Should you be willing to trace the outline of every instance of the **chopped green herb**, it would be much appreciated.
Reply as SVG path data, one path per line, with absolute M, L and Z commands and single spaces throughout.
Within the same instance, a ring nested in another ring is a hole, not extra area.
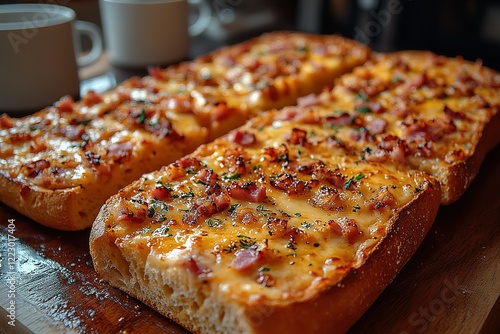
M 231 214 L 241 205 L 239 204 L 232 204 L 229 209 L 228 211 L 230 215 Z
M 234 173 L 233 175 L 224 175 L 221 177 L 225 180 L 236 180 L 240 178 L 242 176 L 238 173 Z
M 261 272 L 269 272 L 270 270 L 271 269 L 266 267 L 262 267 L 258 270 Z
M 369 113 L 371 113 L 371 109 L 367 106 L 360 106 L 355 108 L 356 112 L 364 114 Z
M 297 217 L 301 217 L 302 216 L 300 212 L 298 212 L 293 214 L 295 215 L 293 216 Z
M 353 210 L 351 211 L 356 212 L 361 209 L 360 205 L 358 204 L 356 204 L 353 208 Z
M 240 244 L 241 248 L 248 249 L 255 245 L 256 241 L 249 237 L 244 235 L 238 235 L 238 238 L 240 238 Z
M 368 100 L 368 96 L 363 92 L 360 92 L 356 95 L 355 100 L 355 101 L 359 101 L 366 102 Z
M 145 122 L 147 115 L 146 110 L 144 109 L 142 109 L 140 114 L 138 115 L 136 119 L 137 123 L 142 124 Z

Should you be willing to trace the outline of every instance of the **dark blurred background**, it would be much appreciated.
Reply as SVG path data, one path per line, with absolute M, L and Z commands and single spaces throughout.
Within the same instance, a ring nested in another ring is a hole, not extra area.
M 192 56 L 205 53 L 216 47 L 237 42 L 270 30 L 297 30 L 325 34 L 338 33 L 365 43 L 377 51 L 388 51 L 406 49 L 427 49 L 443 55 L 454 56 L 460 55 L 469 60 L 481 59 L 485 65 L 500 70 L 500 1 L 496 0 L 201 0 L 208 2 L 212 8 L 212 23 L 205 33 L 193 40 Z M 38 3 L 57 3 L 74 8 L 79 19 L 91 21 L 100 24 L 98 0 L 37 0 L 35 1 L 1 1 L 1 3 L 33 2 Z M 193 20 L 197 13 L 192 12 Z

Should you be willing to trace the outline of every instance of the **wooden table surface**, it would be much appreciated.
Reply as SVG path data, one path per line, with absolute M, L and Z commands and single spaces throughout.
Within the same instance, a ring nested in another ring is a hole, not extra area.
M 479 175 L 463 197 L 457 202 L 440 210 L 434 225 L 418 251 L 387 289 L 350 331 L 355 333 L 498 333 L 500 328 L 500 306 L 498 300 L 500 289 L 500 178 L 500 145 L 488 155 Z M 88 246 L 89 231 L 73 232 L 61 232 L 40 226 L 9 208 L 0 204 L 0 249 L 2 260 L 0 275 L 0 332 L 13 333 L 188 333 L 184 329 L 153 311 L 143 304 L 101 281 L 94 272 Z M 9 325 L 10 300 L 15 300 L 15 327 Z M 9 247 L 15 247 L 15 258 L 9 252 Z

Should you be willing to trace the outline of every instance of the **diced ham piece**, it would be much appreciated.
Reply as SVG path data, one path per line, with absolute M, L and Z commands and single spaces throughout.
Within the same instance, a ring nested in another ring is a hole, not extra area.
M 151 191 L 150 195 L 151 197 L 160 201 L 165 201 L 169 199 L 170 197 L 170 190 L 164 187 L 156 187 Z
M 240 130 L 236 130 L 230 134 L 230 138 L 229 139 L 233 142 L 240 145 L 247 146 L 254 144 L 256 140 L 255 134 L 252 133 L 247 131 Z
M 375 134 L 379 134 L 385 131 L 387 124 L 387 123 L 384 119 L 378 118 L 374 118 L 374 119 L 365 125 L 366 129 L 368 130 L 370 134 L 374 135 Z
M 303 145 L 308 142 L 307 141 L 307 132 L 304 130 L 296 128 L 293 128 L 290 134 L 287 139 L 290 144 L 295 145 Z
M 73 111 L 74 100 L 73 98 L 69 96 L 64 96 L 66 97 L 62 97 L 55 105 L 57 108 L 59 110 L 63 112 L 69 112 Z
M 251 269 L 255 268 L 261 264 L 265 257 L 264 252 L 256 247 L 250 247 L 252 248 L 238 250 L 235 254 L 236 255 L 231 264 L 231 267 L 237 271 L 242 272 Z
M 347 113 L 344 113 L 338 116 L 329 116 L 324 119 L 325 124 L 330 124 L 336 126 L 343 126 L 352 124 L 352 120 L 353 120 L 351 115 Z
M 346 218 L 340 222 L 333 220 L 329 221 L 329 225 L 334 234 L 339 236 L 343 236 L 348 243 L 349 244 L 353 244 L 358 241 L 362 233 L 353 219 Z
M 128 222 L 137 223 L 141 223 L 145 221 L 147 216 L 146 208 L 142 207 L 138 209 L 133 206 L 133 204 L 124 200 L 120 202 L 118 220 Z
M 99 103 L 103 101 L 101 96 L 94 91 L 93 90 L 89 90 L 85 95 L 82 100 L 83 104 L 87 106 L 92 106 Z
M 230 197 L 225 193 L 221 193 L 217 194 L 213 194 L 206 197 L 197 199 L 189 211 L 184 214 L 182 218 L 183 223 L 190 225 L 195 225 L 200 223 L 211 216 L 228 208 L 230 204 Z
M 14 126 L 14 123 L 11 117 L 10 118 L 7 114 L 4 114 L 0 115 L 0 129 L 3 128 L 10 128 Z
M 201 181 L 205 184 L 210 186 L 214 186 L 217 183 L 218 179 L 218 174 L 214 173 L 212 169 L 208 169 L 204 168 L 206 169 L 201 169 L 196 176 L 197 179 Z
M 235 182 L 229 187 L 228 192 L 231 197 L 235 199 L 257 203 L 261 202 L 265 199 L 266 195 L 266 190 L 265 186 L 259 185 L 257 185 L 254 181 L 242 184 Z
M 312 106 L 318 105 L 320 102 L 320 100 L 316 94 L 310 94 L 305 96 L 304 96 L 297 99 L 297 103 L 299 107 L 306 108 Z
M 45 160 L 40 160 L 32 162 L 29 163 L 25 166 L 28 178 L 29 177 L 35 177 L 46 169 L 50 167 L 50 165 L 49 161 Z

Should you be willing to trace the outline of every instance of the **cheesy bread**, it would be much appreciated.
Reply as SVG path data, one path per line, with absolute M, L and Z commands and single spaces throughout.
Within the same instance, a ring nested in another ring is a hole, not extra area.
M 0 119 L 0 200 L 41 224 L 61 230 L 78 230 L 90 227 L 99 209 L 108 197 L 143 174 L 157 169 L 193 151 L 200 145 L 242 124 L 251 117 L 265 110 L 295 103 L 298 97 L 315 92 L 319 93 L 324 85 L 334 82 L 335 78 L 367 60 L 370 53 L 368 48 L 338 36 L 316 36 L 298 33 L 278 32 L 264 35 L 238 45 L 230 46 L 194 60 L 164 69 L 152 68 L 149 76 L 130 78 L 111 91 L 100 94 L 91 91 L 79 101 L 64 97 L 52 106 L 25 118 L 15 119 L 3 114 Z

